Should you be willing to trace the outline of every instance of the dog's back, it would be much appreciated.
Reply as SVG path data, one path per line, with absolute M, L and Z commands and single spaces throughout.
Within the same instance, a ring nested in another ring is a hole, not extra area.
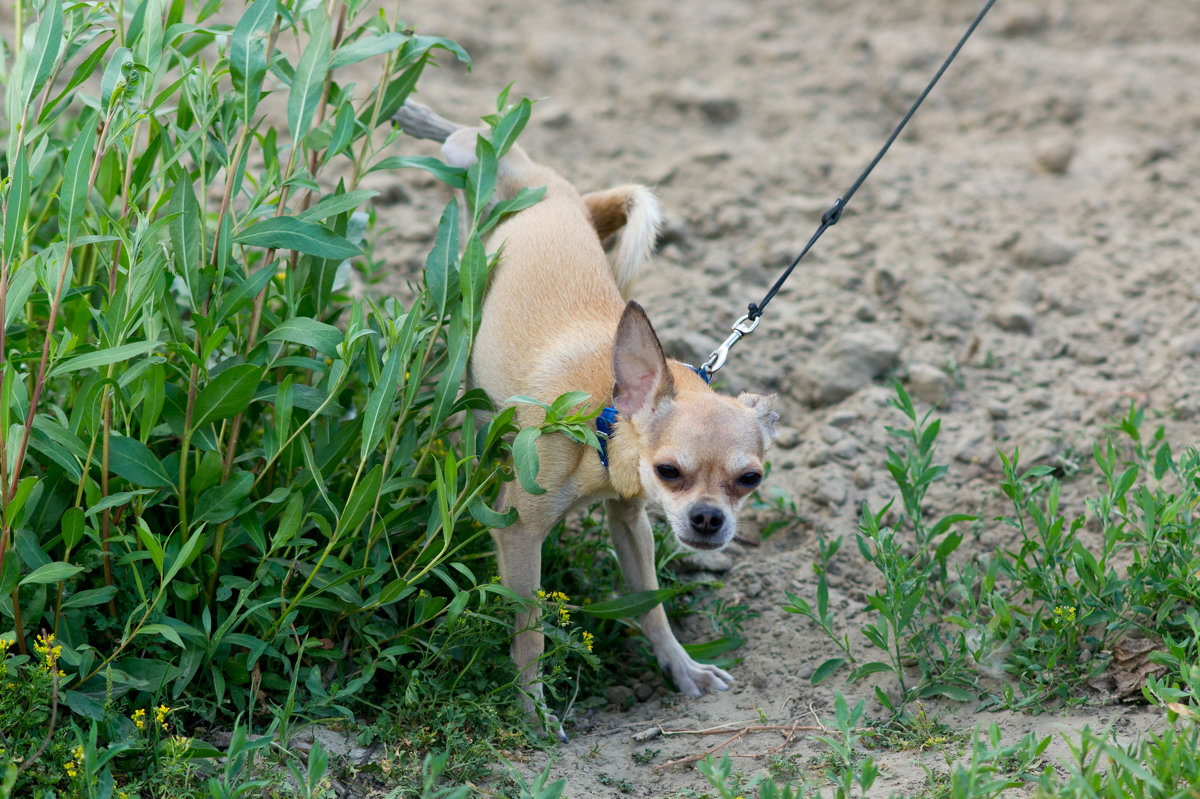
M 647 187 L 628 185 L 583 196 L 553 170 L 531 161 L 519 146 L 514 146 L 499 163 L 496 198 L 499 203 L 515 195 L 521 188 L 545 186 L 545 198 L 500 224 L 492 234 L 491 247 L 502 251 L 484 300 L 482 320 L 472 353 L 471 380 L 499 404 L 517 393 L 548 401 L 569 390 L 584 389 L 595 398 L 605 397 L 612 387 L 610 362 L 614 333 L 625 306 L 624 296 L 652 253 L 661 219 L 657 202 Z M 450 163 L 464 167 L 474 163 L 476 129 L 462 129 L 447 139 L 442 151 Z M 603 240 L 615 236 L 610 255 L 604 251 Z

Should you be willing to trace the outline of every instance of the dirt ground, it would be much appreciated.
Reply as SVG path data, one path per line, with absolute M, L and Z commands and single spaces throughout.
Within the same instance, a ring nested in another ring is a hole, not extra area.
M 760 329 L 738 347 L 720 376 L 730 390 L 778 391 L 783 426 L 767 490 L 789 493 L 813 524 L 773 536 L 756 549 L 734 546 L 723 592 L 755 609 L 732 691 L 695 699 L 669 696 L 664 687 L 626 711 L 611 709 L 585 718 L 569 744 L 526 764 L 568 778 L 567 796 L 670 796 L 707 786 L 693 765 L 654 770 L 653 765 L 707 748 L 716 740 L 684 735 L 637 742 L 631 734 L 655 725 L 684 730 L 768 718 L 773 724 L 831 716 L 834 690 L 870 697 L 871 685 L 808 684 L 814 666 L 837 653 L 813 625 L 780 609 L 784 591 L 815 596 L 813 527 L 846 537 L 846 567 L 831 579 L 831 598 L 848 630 L 858 628 L 871 575 L 854 564 L 853 535 L 863 500 L 879 508 L 894 492 L 884 467 L 891 375 L 904 379 L 923 409 L 937 401 L 943 424 L 939 456 L 951 471 L 931 496 L 937 510 L 984 511 L 982 531 L 962 545 L 966 555 L 1003 546 L 1012 534 L 996 522 L 1000 450 L 1020 447 L 1024 464 L 1087 462 L 1095 435 L 1132 400 L 1164 415 L 1175 450 L 1196 443 L 1200 416 L 1200 333 L 1197 329 L 1200 199 L 1192 187 L 1200 152 L 1200 5 L 1182 0 L 1158 2 L 1021 3 L 1000 1 L 903 136 L 768 310 Z M 492 110 L 493 96 L 510 80 L 514 94 L 540 98 L 523 142 L 527 150 L 588 190 L 634 180 L 655 186 L 668 220 L 660 256 L 637 290 L 671 356 L 699 363 L 812 234 L 822 212 L 857 176 L 980 6 L 966 0 L 678 2 L 650 1 L 481 3 L 416 0 L 405 9 L 418 30 L 459 40 L 474 56 L 473 72 L 445 63 L 422 80 L 420 99 L 461 122 Z M 996 721 L 1007 737 L 1110 725 L 1128 737 L 1161 720 L 1153 709 L 1099 704 L 1035 716 L 977 711 L 973 704 L 935 703 L 928 708 L 958 730 Z M 403 274 L 416 274 L 446 196 L 414 174 L 380 215 L 392 229 L 379 245 Z M 883 772 L 870 795 L 922 792 L 926 766 L 944 766 L 945 752 L 882 754 Z M 1071 488 L 1067 516 L 1078 513 L 1095 479 L 1086 470 Z M 777 732 L 739 740 L 741 754 L 760 753 L 783 742 Z M 779 753 L 817 755 L 822 747 L 802 737 Z M 766 767 L 766 758 L 743 758 L 738 764 L 750 776 Z M 660 749 L 652 765 L 638 765 L 632 755 Z

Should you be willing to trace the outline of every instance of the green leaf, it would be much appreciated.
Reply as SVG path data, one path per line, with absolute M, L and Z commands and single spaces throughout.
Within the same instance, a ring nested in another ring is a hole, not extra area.
M 710 662 L 724 654 L 742 647 L 745 643 L 740 637 L 727 635 L 704 643 L 684 645 L 684 649 L 690 657 L 702 662 Z
M 513 441 L 512 448 L 514 466 L 519 480 L 524 490 L 531 495 L 544 494 L 545 490 L 536 481 L 539 468 L 539 461 L 536 443 L 541 434 L 541 429 L 531 426 L 521 430 Z
M 459 208 L 456 197 L 447 204 L 439 223 L 434 243 L 426 260 L 424 273 L 426 289 L 439 320 L 444 316 L 449 298 L 449 287 L 457 283 L 457 273 L 459 238 Z
M 329 260 L 342 260 L 361 255 L 361 250 L 349 241 L 320 224 L 288 216 L 282 216 L 265 219 L 234 235 L 233 242 L 247 246 L 291 250 Z
M 162 346 L 161 342 L 155 341 L 142 341 L 117 346 L 82 354 L 56 364 L 50 371 L 50 376 L 55 377 L 64 374 L 90 368 L 96 368 L 126 361 L 137 356 L 142 355 Z
M 95 113 L 87 112 L 79 120 L 80 130 L 69 150 L 63 173 L 63 181 L 59 194 L 59 227 L 62 238 L 68 242 L 75 238 L 82 223 L 87 200 L 88 182 L 93 154 L 96 144 Z
M 461 314 L 455 312 L 447 326 L 448 337 L 445 367 L 435 389 L 430 419 L 432 428 L 436 430 L 447 416 L 462 385 L 469 357 L 472 331 L 468 323 Z
M 232 416 L 246 409 L 256 391 L 261 375 L 261 369 L 257 365 L 245 363 L 233 366 L 220 373 L 203 388 L 196 397 L 193 413 L 192 430 L 199 429 L 212 422 Z
M 921 698 L 936 696 L 940 695 L 956 701 L 963 702 L 974 701 L 977 697 L 960 686 L 936 684 L 925 688 L 920 692 Z
M 532 188 L 528 187 L 522 187 L 515 196 L 494 206 L 490 211 L 486 220 L 480 229 L 480 233 L 486 233 L 507 216 L 532 206 L 539 202 L 544 197 L 545 187 Z
M 375 163 L 369 171 L 413 167 L 425 170 L 442 182 L 453 188 L 462 189 L 466 187 L 467 170 L 459 167 L 452 166 L 434 157 L 420 156 L 392 156 Z
M 216 524 L 228 521 L 236 516 L 245 506 L 245 501 L 254 483 L 254 477 L 250 472 L 239 470 L 231 475 L 230 479 L 208 489 L 197 499 L 194 510 L 195 518 L 200 521 Z
M 158 574 L 162 576 L 164 565 L 164 551 L 162 545 L 158 542 L 157 538 L 149 529 L 143 520 L 139 520 L 139 523 L 136 528 L 137 535 L 143 546 L 150 555 Z
M 351 494 L 339 519 L 337 532 L 338 536 L 355 530 L 363 521 L 374 505 L 382 482 L 382 464 L 377 464 L 365 478 L 359 482 Z
M 298 63 L 289 94 L 287 114 L 289 127 L 294 142 L 299 142 L 307 135 L 317 106 L 320 100 L 325 78 L 330 66 L 331 20 L 322 7 L 308 14 L 310 30 L 308 43 Z
M 53 584 L 67 580 L 83 571 L 83 567 L 64 562 L 52 562 L 39 567 L 20 581 L 20 585 L 30 585 Z
M 11 177 L 5 201 L 5 208 L 3 232 L 3 253 L 8 264 L 14 264 L 20 245 L 24 238 L 24 231 L 30 203 L 30 179 L 26 149 L 20 147 L 10 165 Z M 12 281 L 8 290 L 12 292 Z M 15 277 L 10 274 L 10 282 Z M 6 306 L 6 317 L 9 310 Z M 5 327 L 9 323 L 6 318 Z M 17 305 L 23 304 L 23 299 Z
M 67 508 L 63 515 L 61 521 L 61 528 L 64 545 L 69 549 L 74 549 L 83 538 L 85 519 L 83 512 L 77 507 Z
M 119 47 L 106 67 L 101 80 L 101 110 L 106 113 L 110 107 L 114 94 L 120 89 L 123 95 L 126 83 L 125 78 L 127 66 L 133 65 L 133 54 L 131 49 L 127 47 Z
M 836 657 L 825 661 L 814 671 L 810 677 L 810 684 L 814 685 L 818 685 L 832 676 L 846 664 L 846 658 Z
M 135 486 L 153 488 L 170 488 L 173 484 L 161 462 L 146 445 L 135 439 L 129 438 L 113 433 L 109 441 L 109 471 L 127 480 Z
M 877 661 L 864 664 L 851 672 L 847 681 L 854 682 L 867 676 L 878 673 L 892 673 L 893 669 L 889 664 Z
M 78 607 L 88 607 L 106 603 L 116 595 L 117 591 L 116 586 L 105 586 L 101 588 L 84 590 L 69 596 L 63 601 L 63 609 Z
M 350 192 L 341 191 L 324 197 L 308 209 L 297 215 L 297 219 L 309 221 L 320 221 L 358 208 L 372 198 L 378 195 L 378 191 L 366 189 L 359 189 Z
M 276 17 L 276 0 L 257 0 L 248 8 L 239 21 L 232 35 L 229 59 L 231 79 L 236 92 L 240 95 L 238 105 L 244 123 L 249 125 L 261 96 L 261 84 L 267 72 L 266 47 L 267 39 Z
M 94 516 L 107 509 L 124 505 L 139 497 L 156 493 L 156 489 L 140 489 L 129 491 L 112 494 L 89 506 L 85 512 L 85 516 Z
M 141 627 L 137 632 L 138 635 L 155 636 L 160 636 L 175 644 L 181 648 L 184 648 L 184 643 L 176 631 L 172 628 L 164 624 L 148 624 Z
M 307 317 L 293 317 L 283 322 L 264 336 L 265 340 L 283 340 L 309 347 L 329 356 L 335 355 L 337 346 L 343 341 L 344 335 L 338 328 Z
M 497 512 L 491 508 L 481 499 L 477 497 L 468 504 L 468 512 L 478 523 L 490 529 L 496 529 L 508 527 L 517 520 L 517 508 L 511 507 L 504 513 Z
M 63 30 L 64 18 L 61 0 L 49 0 L 44 7 L 38 22 L 34 43 L 26 66 L 25 79 L 26 83 L 21 94 L 24 100 L 24 107 L 16 110 L 22 113 L 26 111 L 53 71 L 64 45 Z M 10 122 L 16 122 L 20 117 L 14 116 Z
M 386 425 L 390 418 L 390 411 L 397 392 L 401 365 L 407 361 L 407 353 L 402 353 L 397 349 L 393 349 L 367 402 L 363 417 L 362 439 L 360 449 L 360 460 L 365 461 L 369 453 L 374 450 L 385 431 Z
M 222 324 L 231 316 L 247 305 L 262 291 L 277 270 L 269 266 L 258 270 L 244 280 L 235 288 L 224 295 L 214 321 L 215 326 Z
M 201 212 L 192 183 L 185 172 L 176 182 L 171 194 L 170 211 L 173 216 L 169 224 L 169 233 L 172 246 L 172 255 L 176 271 L 184 280 L 189 292 L 189 299 L 194 309 L 200 308 L 204 300 L 200 278 L 204 254 Z
M 461 259 L 460 276 L 460 288 L 462 295 L 464 315 L 478 324 L 478 312 L 481 307 L 482 297 L 488 281 L 489 266 L 486 252 L 481 240 L 476 232 L 472 231 L 468 239 Z
M 3 324 L 6 330 L 10 327 L 19 314 L 23 315 L 25 311 L 24 305 L 36 285 L 37 279 L 36 273 L 32 266 L 34 260 L 30 259 L 19 265 L 11 277 L 7 289 L 5 299 L 6 303 Z
M 333 70 L 341 67 L 360 62 L 368 58 L 390 52 L 402 46 L 409 40 L 410 36 L 399 32 L 390 31 L 377 36 L 363 37 L 340 47 L 334 52 L 329 64 L 329 69 Z
M 603 619 L 620 619 L 640 616 L 667 600 L 691 589 L 687 586 L 677 586 L 670 588 L 662 588 L 655 590 L 634 593 L 603 602 L 578 606 L 578 611 Z

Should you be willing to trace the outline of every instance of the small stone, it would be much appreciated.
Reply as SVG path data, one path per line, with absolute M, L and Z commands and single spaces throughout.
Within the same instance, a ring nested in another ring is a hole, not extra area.
M 784 450 L 789 450 L 793 449 L 799 444 L 801 439 L 799 431 L 793 427 L 781 425 L 776 425 L 776 434 L 775 446 Z
M 990 418 L 994 420 L 1000 420 L 1008 418 L 1009 412 L 1007 406 L 998 400 L 993 399 L 988 401 L 987 406 L 987 412 Z
M 650 699 L 654 692 L 654 688 L 650 685 L 639 681 L 634 684 L 634 694 L 639 702 L 644 702 Z
M 660 95 L 660 99 L 667 101 L 681 110 L 698 110 L 707 121 L 716 124 L 722 124 L 730 122 L 737 118 L 740 113 L 740 106 L 736 97 L 717 88 L 693 81 L 684 81 L 672 91 Z
M 894 301 L 898 295 L 899 289 L 899 282 L 892 272 L 886 269 L 882 268 L 876 270 L 871 277 L 872 287 L 877 297 L 886 304 Z
M 1036 5 L 1019 5 L 1010 6 L 997 22 L 996 29 L 1000 35 L 1010 38 L 1032 35 L 1040 32 L 1046 28 L 1049 22 L 1049 17 L 1044 9 Z
M 952 389 L 953 383 L 950 377 L 942 370 L 929 364 L 921 363 L 913 363 L 908 366 L 908 381 L 909 391 L 915 396 L 924 401 L 935 405 L 940 403 L 945 399 Z
M 873 307 L 870 303 L 863 301 L 858 304 L 854 313 L 857 320 L 865 322 L 872 322 L 876 320 L 877 316 Z
M 1140 317 L 1132 317 L 1123 323 L 1121 327 L 1122 335 L 1122 339 L 1125 344 L 1135 344 L 1141 339 L 1145 331 L 1145 327 L 1144 323 Z
M 825 506 L 838 506 L 844 503 L 847 497 L 848 489 L 846 482 L 839 471 L 831 469 L 827 469 L 821 472 L 811 474 L 809 480 L 808 493 L 817 504 Z
M 859 445 L 852 437 L 846 437 L 835 444 L 831 447 L 831 451 L 835 458 L 842 460 L 849 460 L 854 458 L 859 452 Z
M 802 395 L 814 406 L 831 405 L 849 396 L 866 384 L 895 367 L 898 361 L 899 345 L 892 337 L 880 330 L 860 330 L 846 333 L 826 345 L 800 372 L 798 379 Z
M 874 476 L 871 468 L 866 463 L 857 465 L 852 474 L 852 479 L 855 486 L 860 489 L 867 489 L 873 484 Z
M 728 571 L 733 565 L 733 557 L 725 550 L 698 550 L 687 552 L 674 561 L 675 569 L 678 573 L 696 573 L 700 572 L 721 573 Z
M 822 445 L 815 448 L 810 452 L 805 461 L 806 466 L 811 468 L 823 465 L 828 461 L 832 454 L 830 448 Z
M 1064 138 L 1050 138 L 1038 142 L 1035 147 L 1034 157 L 1037 164 L 1044 171 L 1051 174 L 1065 174 L 1075 154 L 1075 145 L 1071 140 Z
M 1032 306 L 1019 301 L 1010 301 L 994 307 L 988 315 L 988 320 L 1008 332 L 1031 333 L 1034 325 L 1035 312 Z
M 607 700 L 612 704 L 622 709 L 632 706 L 635 695 L 634 691 L 630 687 L 622 685 L 612 685 L 605 688 L 604 693 Z
M 1071 353 L 1075 360 L 1082 365 L 1098 365 L 1104 363 L 1108 360 L 1108 353 L 1102 349 L 1085 344 L 1077 346 L 1071 346 Z
M 751 678 L 751 683 L 754 688 L 762 690 L 767 688 L 769 684 L 768 679 L 763 675 L 759 673 L 754 673 Z
M 833 411 L 825 420 L 831 425 L 838 428 L 843 428 L 847 427 L 860 419 L 860 415 L 857 411 L 846 409 Z
M 987 430 L 981 427 L 970 426 L 958 431 L 957 444 L 954 448 L 954 460 L 964 463 L 978 463 L 981 459 L 994 456 L 994 450 L 986 444 L 989 438 Z
M 542 75 L 549 75 L 558 71 L 570 55 L 568 50 L 556 37 L 542 36 L 532 38 L 527 41 L 524 54 L 526 62 L 532 70 Z
M 831 445 L 841 440 L 845 435 L 841 430 L 834 426 L 830 425 L 822 425 L 819 431 L 819 435 L 824 442 Z
M 975 317 L 974 307 L 968 296 L 956 284 L 941 278 L 926 278 L 907 286 L 900 299 L 900 309 L 907 319 L 917 325 L 931 327 L 948 326 L 952 328 L 968 328 L 973 324 Z
M 1064 237 L 1042 231 L 1033 231 L 1027 235 L 1023 234 L 1012 250 L 1013 261 L 1019 266 L 1026 268 L 1037 268 L 1050 267 L 1069 263 L 1076 255 L 1077 247 Z
M 1176 337 L 1171 340 L 1169 345 L 1172 353 L 1179 357 L 1195 357 L 1200 356 L 1200 332 L 1192 332 Z

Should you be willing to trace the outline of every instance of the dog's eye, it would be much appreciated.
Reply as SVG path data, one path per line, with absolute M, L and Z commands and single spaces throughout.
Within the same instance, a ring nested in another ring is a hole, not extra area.
M 737 480 L 738 485 L 745 488 L 754 488 L 759 484 L 762 478 L 761 474 L 754 472 L 748 472 L 741 475 Z
M 673 481 L 679 479 L 681 476 L 679 469 L 672 465 L 663 463 L 665 464 L 658 464 L 655 468 L 656 472 L 660 478 L 666 481 Z

